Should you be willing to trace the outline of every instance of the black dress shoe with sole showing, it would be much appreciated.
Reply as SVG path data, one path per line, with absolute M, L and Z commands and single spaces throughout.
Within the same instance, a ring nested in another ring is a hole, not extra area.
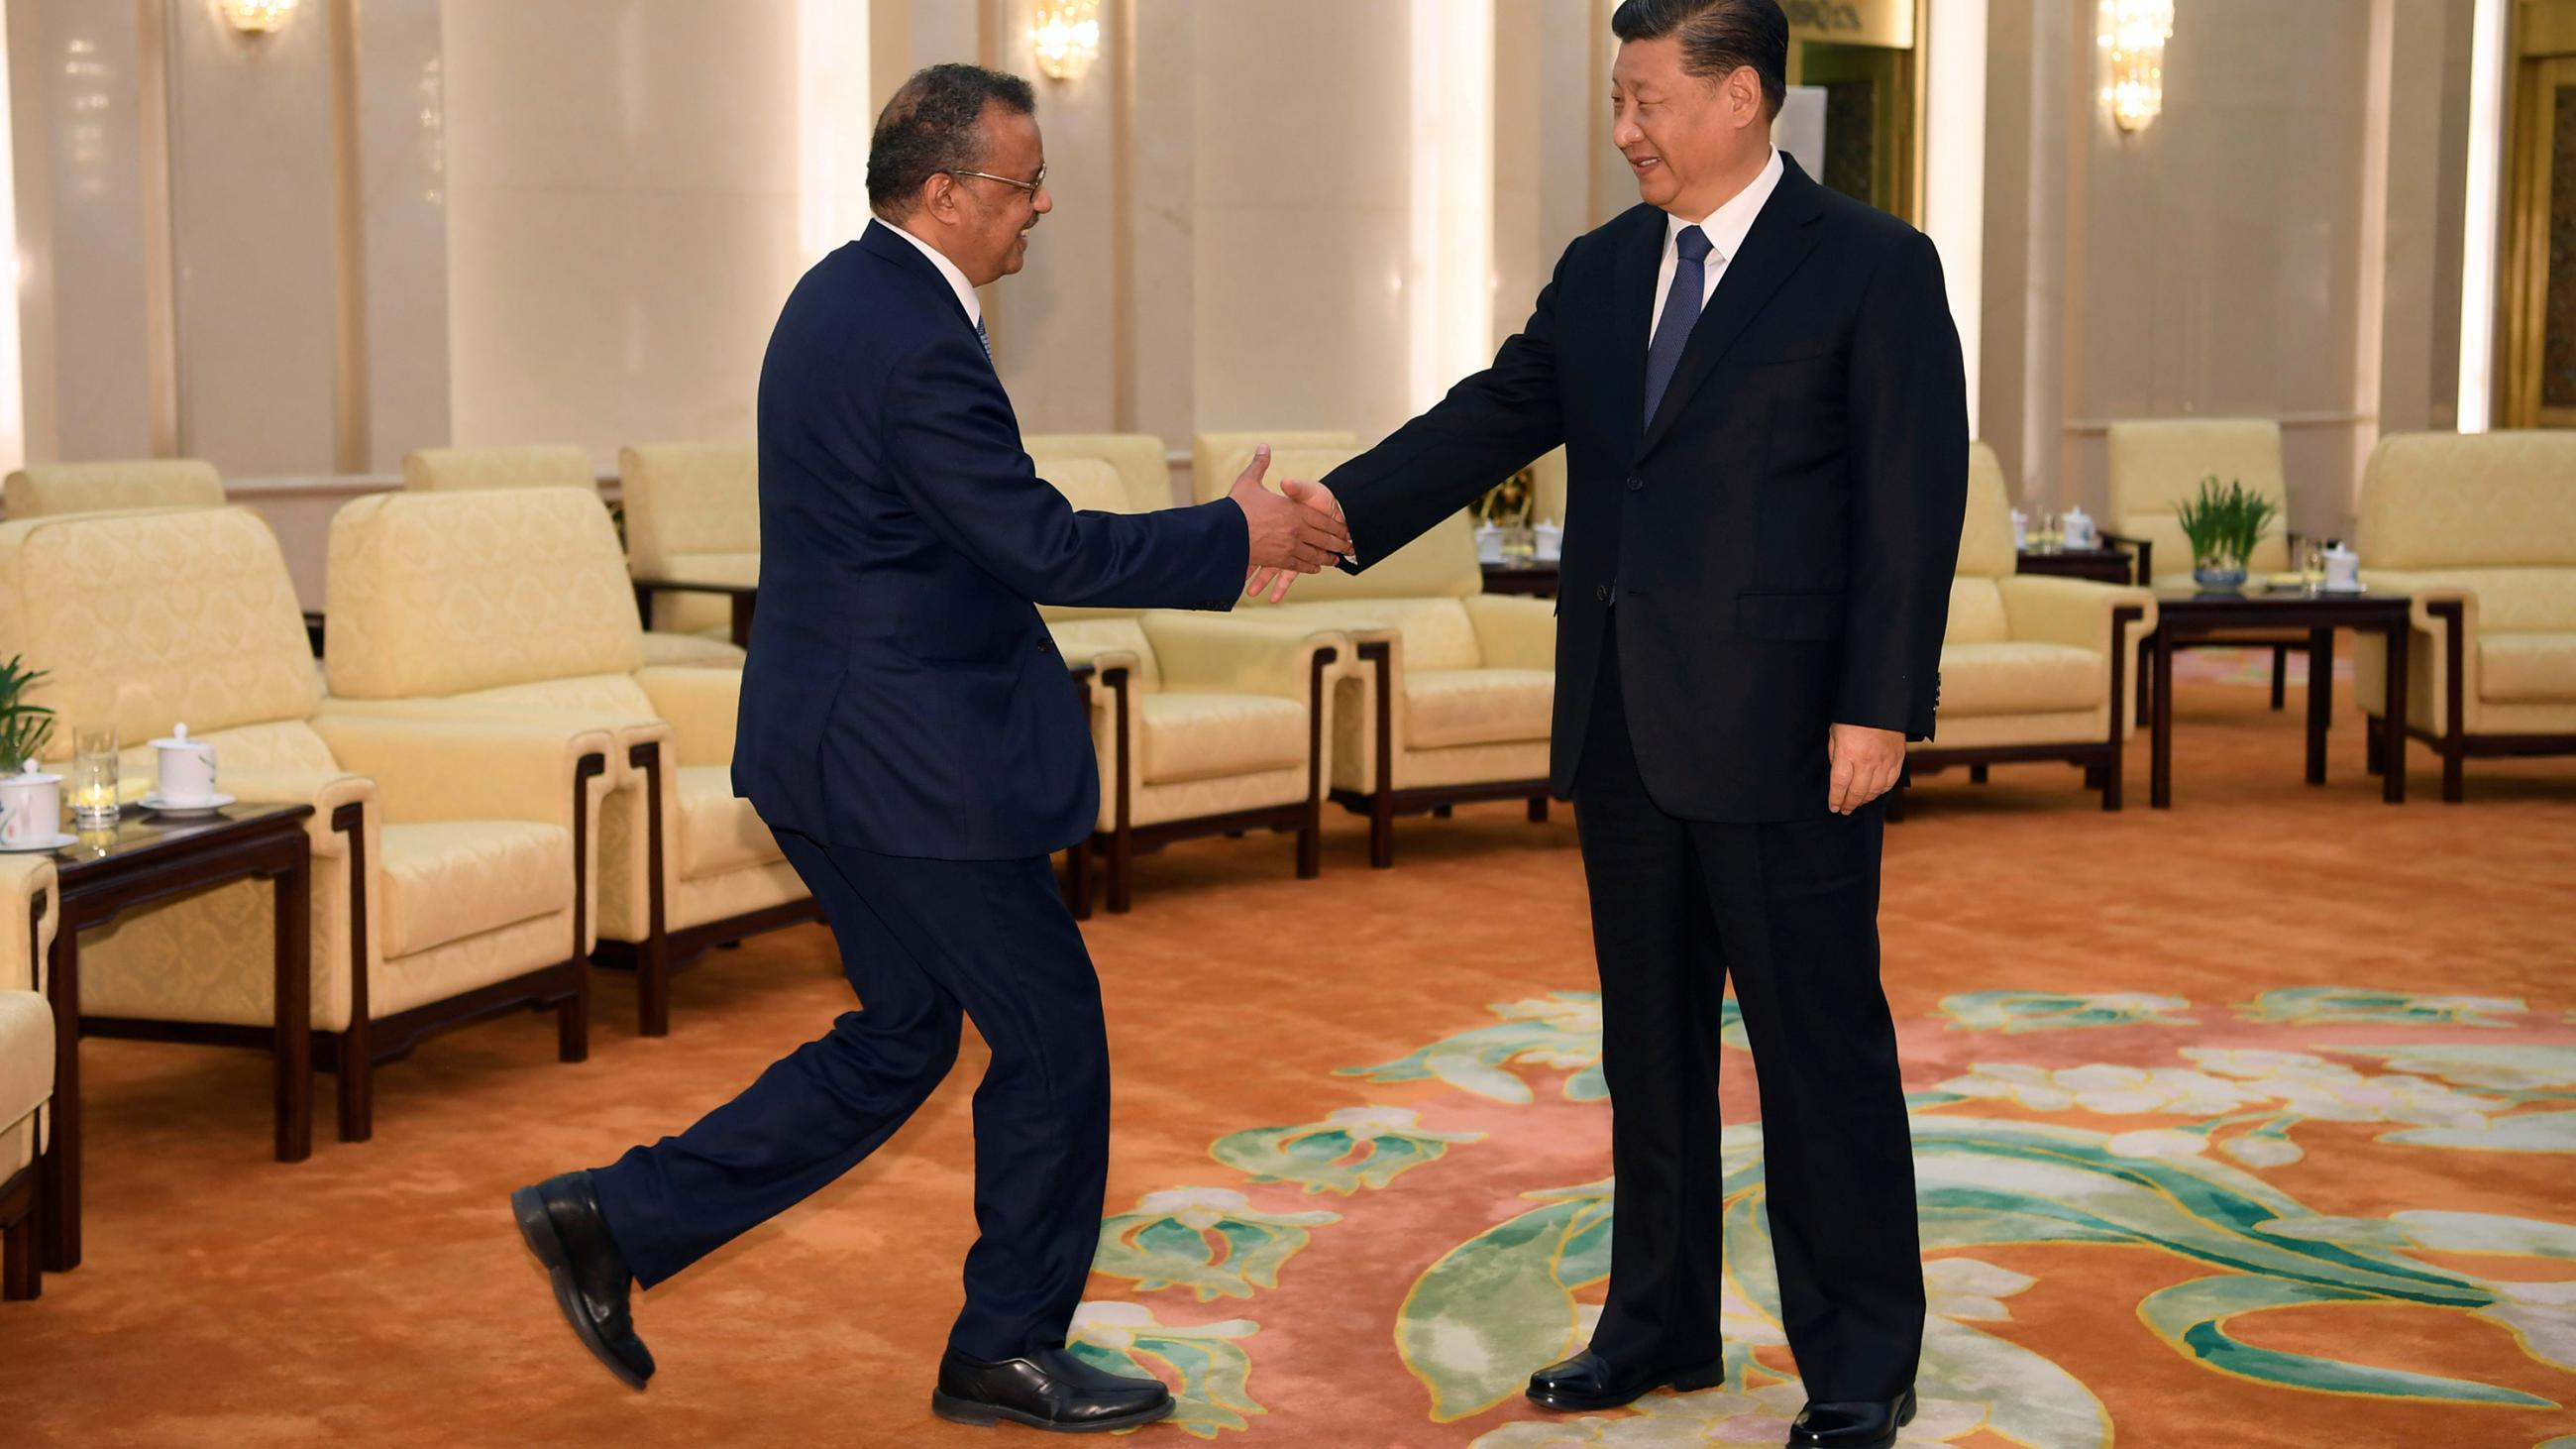
M 1810 1402 L 1794 1421 L 1785 1449 L 1891 1449 L 1900 1430 L 1914 1419 L 1918 1401 L 1911 1387 L 1897 1399 L 1884 1401 Z
M 1588 1412 L 1623 1406 L 1667 1384 L 1679 1393 L 1715 1387 L 1724 1380 L 1723 1358 L 1702 1364 L 1644 1369 L 1622 1368 L 1588 1349 L 1567 1360 L 1533 1373 L 1525 1396 L 1542 1407 L 1565 1412 Z
M 656 1368 L 652 1356 L 633 1329 L 629 1297 L 633 1277 L 609 1230 L 586 1171 L 560 1175 L 513 1192 L 510 1203 L 522 1237 L 550 1277 L 558 1306 L 580 1340 L 603 1365 L 630 1387 L 642 1389 Z
M 1150 1423 L 1168 1416 L 1175 1400 L 1160 1381 L 1116 1376 L 1084 1362 L 1064 1348 L 1038 1350 L 1020 1358 L 995 1362 L 976 1359 L 952 1349 L 943 1356 L 931 1404 L 935 1415 L 952 1422 L 982 1427 L 1007 1422 L 1051 1432 L 1105 1432 Z

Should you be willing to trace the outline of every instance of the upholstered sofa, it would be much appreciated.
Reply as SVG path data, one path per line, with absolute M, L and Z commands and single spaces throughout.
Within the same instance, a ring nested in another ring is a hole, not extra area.
M 21 1300 L 40 1296 L 43 1260 L 39 1245 L 43 1169 L 39 1165 L 56 1078 L 56 1022 L 46 999 L 46 960 L 57 921 L 55 868 L 47 856 L 21 854 L 0 856 L 0 1299 Z
M 2379 442 L 2366 466 L 2356 541 L 2368 586 L 2412 599 L 2406 733 L 2433 746 L 2442 759 L 2444 801 L 2461 801 L 2468 758 L 2576 754 L 2576 434 L 2551 430 L 2391 436 Z M 2386 643 L 2374 633 L 2356 638 L 2356 702 L 2373 718 L 2385 713 Z M 2375 730 L 2370 747 L 2374 768 L 2403 767 L 2383 758 Z
M 327 674 L 336 705 L 370 714 L 491 716 L 576 723 L 613 732 L 610 794 L 602 820 L 598 963 L 639 974 L 639 1027 L 649 1036 L 668 1032 L 671 974 L 715 946 L 817 915 L 806 890 L 750 804 L 734 796 L 729 773 L 742 676 L 738 670 L 646 664 L 633 593 L 609 519 L 592 494 L 560 487 L 494 491 L 386 494 L 353 501 L 333 521 L 329 549 Z
M 620 492 L 625 511 L 628 560 L 648 629 L 737 643 L 734 599 L 724 592 L 650 586 L 643 581 L 677 581 L 753 588 L 759 583 L 760 547 L 757 451 L 749 443 L 665 443 L 624 447 L 619 454 Z
M 1068 902 L 1078 916 L 1089 914 L 1093 858 L 1105 859 L 1107 908 L 1121 914 L 1131 908 L 1134 855 L 1184 838 L 1265 828 L 1295 833 L 1297 874 L 1308 879 L 1320 872 L 1320 814 L 1334 681 L 1352 646 L 1338 631 L 1198 613 L 1042 606 L 1039 611 L 1086 693 L 1101 776 L 1101 809 L 1093 841 L 1071 853 L 1066 880 Z M 1136 514 L 1172 505 L 1161 441 L 1147 435 L 1030 436 L 1025 445 L 1039 471 L 1080 510 Z
M 138 795 L 156 770 L 149 741 L 182 725 L 216 750 L 219 788 L 245 801 L 310 804 L 310 1012 L 315 1066 L 338 1073 L 340 1136 L 362 1141 L 371 1134 L 373 1068 L 406 1054 L 424 1035 L 522 1006 L 556 1011 L 562 1059 L 582 1060 L 587 1040 L 586 956 L 593 931 L 595 830 L 612 746 L 607 732 L 558 723 L 433 722 L 354 716 L 322 698 L 288 572 L 274 536 L 255 512 L 234 507 L 66 516 L 0 525 L 0 630 L 31 665 L 50 671 L 35 693 L 62 721 L 114 723 L 123 744 L 126 796 Z M 80 933 L 79 1005 L 83 1032 L 268 1048 L 275 1038 L 274 887 L 261 880 L 190 892 Z M 55 759 L 69 752 L 67 728 L 48 747 Z
M 143 459 L 79 463 L 32 464 L 11 473 L 0 487 L 0 515 L 13 520 L 78 513 L 164 507 L 221 507 L 226 501 L 225 483 L 213 463 L 196 459 Z
M 467 446 L 418 449 L 405 456 L 402 467 L 405 492 L 507 491 L 531 488 L 571 488 L 598 501 L 598 485 L 586 450 L 573 445 L 523 445 L 515 446 Z M 700 633 L 688 628 L 657 628 L 647 620 L 643 643 L 645 662 L 655 664 L 739 665 L 746 652 L 724 632 Z
M 1909 745 L 1909 770 L 1917 776 L 1964 764 L 1980 782 L 1997 762 L 2060 761 L 2077 765 L 2101 791 L 2104 810 L 2121 809 L 2124 743 L 2135 730 L 2136 672 L 2129 667 L 2134 642 L 2155 628 L 2155 596 L 2145 588 L 2017 573 L 2009 494 L 1995 453 L 1981 441 L 1971 445 L 1968 498 L 1942 653 L 1934 739 Z
M 2136 557 L 2135 583 L 2189 585 L 2195 562 L 2191 545 L 2180 527 L 2179 508 L 2197 496 L 2205 480 L 2214 475 L 2222 486 L 2235 481 L 2273 501 L 2282 511 L 2246 563 L 2251 576 L 2285 570 L 2291 562 L 2288 525 L 2290 502 L 2278 423 L 2271 419 L 2209 419 L 2126 420 L 2111 424 L 2106 435 L 2111 518 L 2104 529 L 2105 541 L 2130 549 Z M 2185 647 L 2267 648 L 2272 654 L 2272 709 L 2285 708 L 2288 655 L 2308 645 L 2306 634 L 2233 629 L 2196 637 Z
M 1371 820 L 1371 862 L 1382 869 L 1393 862 L 1393 821 L 1401 814 L 1445 815 L 1453 804 L 1484 800 L 1524 799 L 1533 821 L 1546 818 L 1556 635 L 1552 600 L 1485 594 L 1470 522 L 1463 511 L 1357 576 L 1333 569 L 1297 579 L 1284 605 L 1248 599 L 1235 612 L 1348 633 L 1356 659 L 1337 687 L 1329 762 L 1333 801 Z M 1269 481 L 1320 478 L 1353 455 L 1349 446 L 1282 446 L 1274 442 Z M 1201 475 L 1201 496 L 1216 497 L 1225 486 Z

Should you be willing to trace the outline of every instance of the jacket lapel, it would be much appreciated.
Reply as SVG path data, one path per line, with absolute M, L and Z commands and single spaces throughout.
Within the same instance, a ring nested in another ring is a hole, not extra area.
M 1817 186 L 1784 151 L 1783 174 L 1736 255 L 1728 261 L 1707 310 L 1695 324 L 1672 380 L 1639 447 L 1639 456 L 1652 449 L 1670 429 L 1693 393 L 1706 381 L 1748 324 L 1809 255 L 1816 242 L 1809 224 L 1823 213 Z M 1642 408 L 1642 366 L 1645 344 L 1642 335 L 1635 350 L 1640 368 L 1637 407 Z M 1651 287 L 1654 263 L 1643 272 Z
M 1613 265 L 1612 330 L 1616 393 L 1614 415 L 1621 420 L 1632 456 L 1642 423 L 1644 388 L 1653 292 L 1666 232 L 1665 213 L 1648 205 L 1637 208 L 1634 229 L 1619 240 Z
M 871 220 L 857 239 L 857 245 L 918 283 L 932 289 L 947 305 L 948 310 L 971 332 L 974 324 L 957 300 L 955 292 L 945 276 L 907 240 L 894 234 L 891 228 L 883 221 Z

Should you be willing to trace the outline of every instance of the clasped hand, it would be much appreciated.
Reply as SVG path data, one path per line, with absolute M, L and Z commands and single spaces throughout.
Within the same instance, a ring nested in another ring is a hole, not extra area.
M 1269 491 L 1262 483 L 1271 457 L 1268 445 L 1257 446 L 1252 460 L 1233 483 L 1228 495 L 1244 512 L 1250 532 L 1245 595 L 1257 595 L 1267 588 L 1271 602 L 1281 602 L 1297 574 L 1317 573 L 1350 552 L 1350 538 L 1338 503 L 1321 484 L 1296 480 L 1283 481 L 1284 496 Z

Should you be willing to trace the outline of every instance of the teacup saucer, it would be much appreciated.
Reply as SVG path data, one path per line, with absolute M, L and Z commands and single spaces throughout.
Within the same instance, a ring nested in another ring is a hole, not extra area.
M 219 793 L 202 802 L 183 805 L 165 801 L 156 791 L 143 796 L 137 803 L 157 814 L 174 817 L 196 816 L 210 814 L 237 801 L 237 796 Z
M 72 834 L 58 834 L 48 839 L 38 840 L 19 845 L 0 844 L 0 853 L 47 853 L 76 844 L 79 838 Z

